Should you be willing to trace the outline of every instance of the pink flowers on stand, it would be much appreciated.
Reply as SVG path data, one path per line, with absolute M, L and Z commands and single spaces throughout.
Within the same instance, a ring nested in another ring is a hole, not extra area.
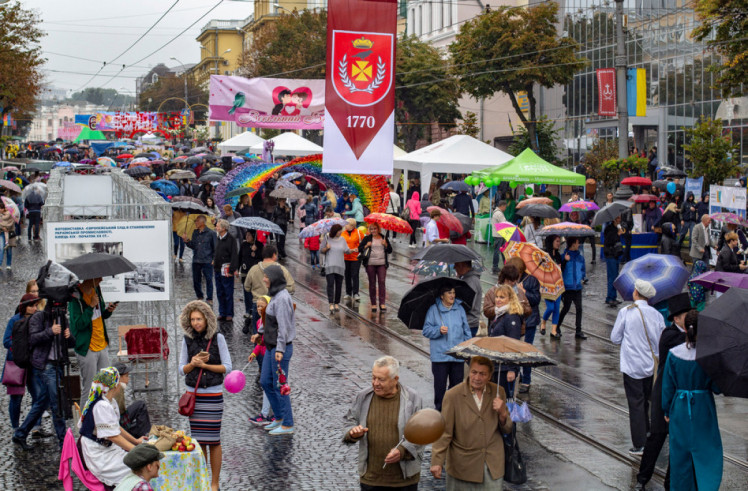
M 278 363 L 278 367 L 276 372 L 277 374 L 277 384 L 280 389 L 280 395 L 285 396 L 290 395 L 291 389 L 288 383 L 286 374 L 281 367 L 281 363 Z

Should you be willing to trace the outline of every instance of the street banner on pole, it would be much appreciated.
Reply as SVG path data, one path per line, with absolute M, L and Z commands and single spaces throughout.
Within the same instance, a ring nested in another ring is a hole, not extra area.
M 616 72 L 614 68 L 604 68 L 596 70 L 598 89 L 598 114 L 602 116 L 617 116 L 616 107 L 617 102 L 616 85 Z
M 685 194 L 687 198 L 688 192 L 692 192 L 694 196 L 696 202 L 701 201 L 702 190 L 703 184 L 703 176 L 697 178 L 687 178 L 685 184 Z
M 235 121 L 239 126 L 248 127 L 283 129 L 323 129 L 325 92 L 325 80 L 262 78 L 247 79 L 242 77 L 213 75 L 210 77 L 209 92 L 210 121 Z
M 392 175 L 393 166 L 395 61 L 397 4 L 396 0 L 329 0 L 328 6 L 326 87 L 324 135 L 323 170 L 328 173 L 378 174 Z

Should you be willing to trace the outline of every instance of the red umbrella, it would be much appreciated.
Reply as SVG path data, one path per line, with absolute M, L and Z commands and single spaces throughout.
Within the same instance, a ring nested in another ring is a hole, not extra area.
M 412 228 L 407 221 L 393 215 L 384 213 L 371 213 L 364 218 L 364 221 L 368 223 L 377 223 L 381 228 L 398 233 L 409 234 L 413 232 Z
M 653 182 L 649 179 L 644 177 L 633 176 L 623 179 L 621 182 L 622 185 L 637 186 L 651 186 Z
M 131 154 L 121 154 L 117 156 L 116 159 L 129 159 L 135 157 Z
M 643 203 L 654 202 L 658 201 L 659 198 L 657 196 L 649 194 L 638 194 L 640 195 L 635 195 L 630 198 L 629 197 L 629 201 L 633 201 L 637 203 Z
M 440 207 L 436 206 L 430 206 L 426 208 L 428 212 L 435 210 L 440 210 L 441 215 L 437 221 L 448 228 L 449 230 L 454 231 L 459 235 L 461 235 L 464 233 L 462 225 L 458 218 L 456 217 L 448 211 Z

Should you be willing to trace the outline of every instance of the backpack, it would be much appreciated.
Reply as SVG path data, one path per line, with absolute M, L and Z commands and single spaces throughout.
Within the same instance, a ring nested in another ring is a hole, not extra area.
M 25 316 L 15 322 L 12 328 L 12 347 L 11 347 L 14 363 L 20 367 L 28 369 L 31 368 L 31 346 L 29 332 L 29 321 L 32 316 Z

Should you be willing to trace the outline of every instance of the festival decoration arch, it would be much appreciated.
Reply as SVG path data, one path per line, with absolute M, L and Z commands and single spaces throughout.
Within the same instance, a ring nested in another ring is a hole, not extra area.
M 322 154 L 316 154 L 295 159 L 289 162 L 280 164 L 260 163 L 249 163 L 241 165 L 227 173 L 217 186 L 215 194 L 216 202 L 221 206 L 227 203 L 235 207 L 238 202 L 238 197 L 224 199 L 225 193 L 241 187 L 251 187 L 257 190 L 276 172 L 283 170 L 300 172 L 317 180 L 330 189 L 339 197 L 346 191 L 349 193 L 354 192 L 365 206 L 372 212 L 385 212 L 389 201 L 389 190 L 386 177 L 381 175 L 339 174 L 322 173 Z

